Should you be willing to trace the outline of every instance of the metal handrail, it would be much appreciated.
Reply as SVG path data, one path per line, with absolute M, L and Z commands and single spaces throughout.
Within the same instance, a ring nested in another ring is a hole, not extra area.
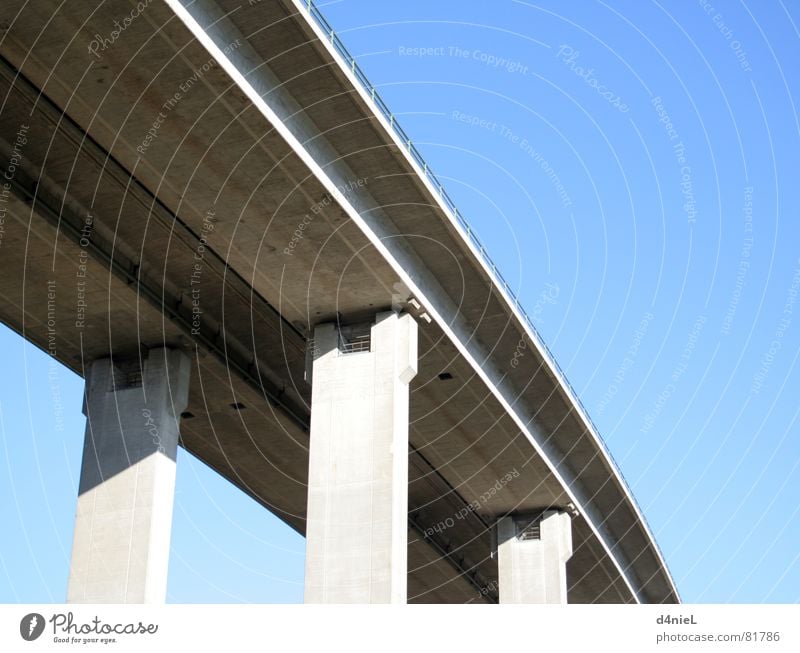
M 369 352 L 371 349 L 371 334 L 369 333 L 353 337 L 348 339 L 342 337 L 340 332 L 339 352 L 342 354 Z
M 546 353 L 567 387 L 572 399 L 581 409 L 585 418 L 593 429 L 602 448 L 628 492 L 648 530 L 651 530 L 642 510 L 617 462 L 605 442 L 601 434 L 560 365 L 534 325 L 515 293 L 491 258 L 468 222 L 461 213 L 439 179 L 432 171 L 397 120 L 383 99 L 356 62 L 327 20 L 312 0 L 306 0 L 305 7 L 309 14 L 329 37 L 330 42 L 347 64 L 353 74 L 367 92 L 376 107 L 387 120 L 410 154 L 436 189 L 440 198 L 455 217 L 467 237 L 477 249 L 484 261 L 489 267 L 495 283 L 503 288 L 533 334 L 538 344 Z M 665 559 L 657 542 L 653 537 L 656 548 L 663 559 Z

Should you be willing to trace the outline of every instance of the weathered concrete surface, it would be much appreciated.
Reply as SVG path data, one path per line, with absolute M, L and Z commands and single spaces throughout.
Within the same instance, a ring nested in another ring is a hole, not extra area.
M 367 332 L 371 339 L 357 341 L 358 349 L 349 353 L 337 323 L 317 325 L 313 342 L 313 374 L 305 578 L 305 601 L 319 603 L 407 603 L 408 489 L 409 384 L 417 372 L 417 325 L 409 314 L 379 313 Z
M 564 604 L 568 603 L 567 562 L 573 553 L 571 521 L 569 515 L 563 512 L 548 511 L 540 515 L 532 516 L 507 516 L 497 522 L 497 543 L 500 603 L 547 603 Z M 526 538 L 525 531 L 532 531 Z
M 143 360 L 116 361 L 101 359 L 94 362 L 87 377 L 85 398 L 86 428 L 68 588 L 67 602 L 75 603 L 164 603 L 166 596 L 180 414 L 187 405 L 190 364 L 188 356 L 180 350 L 152 349 Z

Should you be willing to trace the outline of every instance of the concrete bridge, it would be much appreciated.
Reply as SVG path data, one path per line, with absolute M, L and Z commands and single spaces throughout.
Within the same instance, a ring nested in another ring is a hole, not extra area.
M 160 602 L 165 598 L 177 446 L 182 446 L 307 538 L 306 600 L 313 602 L 528 602 L 675 603 L 680 597 L 643 516 L 589 418 L 509 288 L 431 171 L 314 5 L 304 0 L 110 0 L 105 3 L 5 0 L 0 31 L 0 226 L 0 320 L 86 378 L 86 430 L 68 597 L 73 602 Z

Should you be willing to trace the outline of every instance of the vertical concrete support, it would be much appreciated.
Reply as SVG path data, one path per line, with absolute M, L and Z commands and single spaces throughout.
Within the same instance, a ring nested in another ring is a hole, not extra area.
M 548 511 L 538 516 L 511 516 L 502 518 L 497 525 L 497 539 L 500 603 L 567 603 L 567 583 L 566 564 L 572 554 L 572 543 L 571 520 L 567 513 L 556 511 Z
M 411 316 L 389 312 L 378 314 L 369 331 L 369 343 L 354 336 L 348 343 L 348 334 L 330 323 L 317 326 L 314 337 L 305 582 L 305 601 L 316 603 L 406 603 L 407 545 L 409 384 L 417 371 L 417 325 Z
M 160 603 L 165 602 L 180 413 L 187 407 L 190 360 L 181 350 L 151 349 L 141 368 L 138 359 L 125 364 L 105 359 L 95 361 L 87 373 L 84 409 L 87 419 L 67 600 L 76 603 Z

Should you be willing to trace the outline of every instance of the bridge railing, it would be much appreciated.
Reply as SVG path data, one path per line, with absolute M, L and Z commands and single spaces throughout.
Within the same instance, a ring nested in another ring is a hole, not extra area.
M 441 200 L 452 213 L 463 230 L 466 237 L 472 242 L 491 271 L 496 285 L 502 287 L 535 338 L 539 347 L 545 351 L 567 388 L 572 400 L 581 408 L 583 414 L 593 430 L 604 452 L 622 481 L 639 512 L 646 528 L 651 529 L 625 477 L 594 422 L 553 354 L 541 336 L 513 290 L 489 255 L 477 235 L 420 153 L 376 89 L 369 80 L 322 13 L 312 0 L 304 0 L 304 6 L 308 13 L 327 36 L 331 44 L 340 55 L 356 78 L 371 98 L 375 106 L 387 120 L 409 153 L 421 168 L 438 193 Z M 663 556 L 657 542 L 653 539 L 658 552 Z

